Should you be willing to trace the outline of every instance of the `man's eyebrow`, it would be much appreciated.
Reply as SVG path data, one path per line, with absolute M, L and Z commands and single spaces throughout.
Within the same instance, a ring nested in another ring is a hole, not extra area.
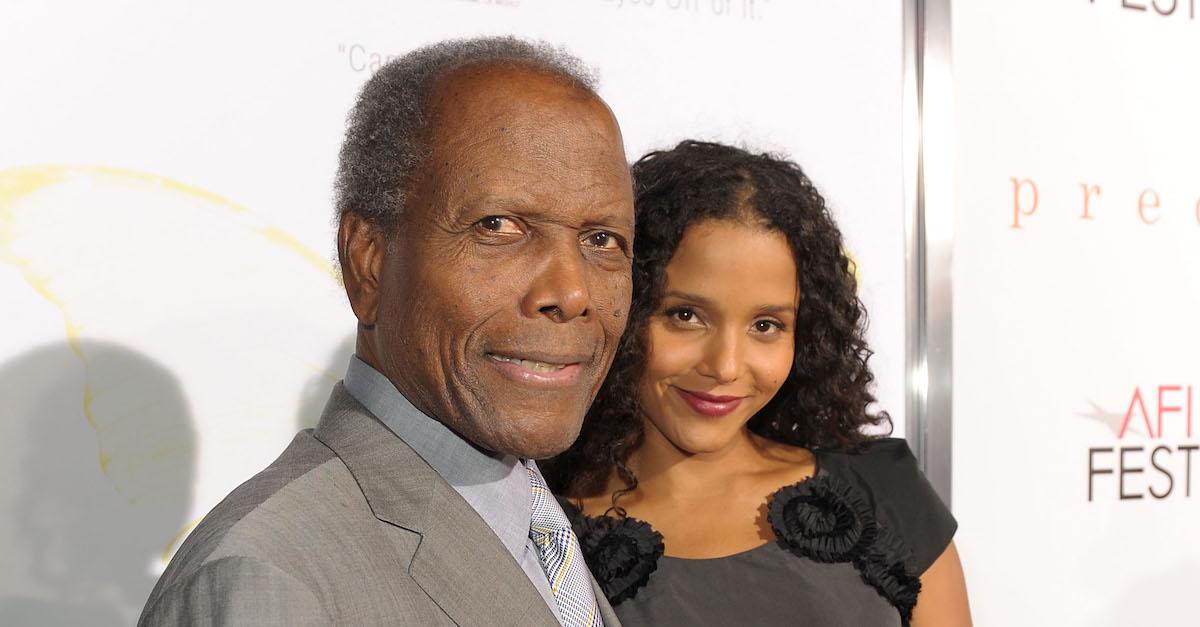
M 631 216 L 623 216 L 619 214 L 612 213 L 588 218 L 585 222 L 585 226 L 601 226 L 618 227 L 632 230 L 633 226 L 633 221 Z
M 466 199 L 461 203 L 461 207 L 469 211 L 477 211 L 487 209 L 510 210 L 515 210 L 519 209 L 528 210 L 533 206 L 528 200 L 516 196 L 500 195 L 489 193 L 485 193 L 476 196 L 472 196 Z

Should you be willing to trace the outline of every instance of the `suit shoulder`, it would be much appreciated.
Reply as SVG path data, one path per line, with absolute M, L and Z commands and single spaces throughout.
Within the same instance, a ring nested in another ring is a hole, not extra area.
M 298 487 L 312 488 L 331 481 L 337 482 L 339 473 L 353 481 L 345 467 L 330 449 L 314 438 L 309 431 L 303 431 L 296 436 L 280 456 L 266 468 L 236 488 L 208 513 L 187 538 L 176 553 L 151 596 L 151 601 L 164 589 L 192 576 L 208 562 L 230 554 L 229 547 L 232 543 L 243 550 L 253 547 L 253 538 L 264 535 L 255 513 L 263 509 L 277 510 L 291 506 L 301 508 Z
M 313 591 L 302 582 L 274 565 L 249 557 L 229 556 L 204 563 L 187 578 L 174 582 L 169 588 L 154 596 L 146 606 L 138 622 L 139 627 L 215 622 L 219 624 L 292 625 L 325 625 L 333 622 Z

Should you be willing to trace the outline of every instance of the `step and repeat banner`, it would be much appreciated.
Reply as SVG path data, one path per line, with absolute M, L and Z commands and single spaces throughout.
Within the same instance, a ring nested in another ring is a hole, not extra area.
M 1195 598 L 1200 585 L 1200 66 L 1200 3 L 1183 0 L 1008 1 L 953 4 L 953 58 L 957 116 L 957 207 L 954 258 L 954 400 L 953 501 L 977 625 L 1156 626 L 1200 624 Z
M 354 322 L 334 271 L 331 183 L 346 113 L 362 83 L 385 61 L 423 44 L 451 37 L 509 33 L 561 43 L 599 70 L 602 92 L 622 124 L 630 158 L 692 136 L 792 154 L 825 193 L 847 233 L 871 314 L 879 398 L 904 432 L 904 253 L 901 125 L 902 19 L 900 3 L 752 0 L 526 0 L 318 3 L 11 2 L 5 5 L 0 64 L 5 83 L 0 103 L 0 433 L 6 452 L 0 459 L 0 624 L 130 624 L 174 549 L 199 518 L 232 488 L 271 461 L 297 430 L 312 424 L 352 353 Z M 1164 242 L 1178 228 L 1167 216 L 1178 196 L 1165 182 L 1158 190 Z M 1147 404 L 1155 398 L 1154 375 L 1139 372 Z M 1048 177 L 1040 217 L 1052 212 Z M 1157 327 L 1165 321 L 1148 310 L 1141 322 Z M 1111 491 L 1111 475 L 1097 489 Z

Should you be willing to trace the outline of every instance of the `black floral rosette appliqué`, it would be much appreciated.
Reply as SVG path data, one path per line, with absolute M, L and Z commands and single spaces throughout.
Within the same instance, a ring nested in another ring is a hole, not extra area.
M 874 540 L 877 534 L 877 525 L 870 506 L 852 486 L 827 475 L 821 475 L 781 489 L 774 495 L 768 510 L 768 519 L 777 536 L 795 553 L 818 562 L 831 563 L 851 561 L 865 550 Z
M 908 549 L 901 540 L 878 522 L 871 505 L 853 485 L 831 475 L 818 475 L 775 492 L 768 509 L 768 520 L 782 544 L 797 555 L 823 563 L 852 563 L 864 580 L 898 609 L 904 625 L 908 625 L 920 588 L 920 580 L 907 566 Z
M 596 517 L 584 515 L 571 505 L 564 504 L 564 510 L 580 543 L 584 559 L 601 589 L 611 604 L 616 605 L 634 596 L 639 589 L 647 584 L 652 573 L 657 569 L 658 561 L 665 551 L 662 536 L 647 523 L 633 518 L 604 516 Z
M 911 551 L 893 534 L 881 527 L 876 542 L 855 560 L 855 565 L 866 582 L 874 587 L 898 609 L 904 625 L 908 625 L 921 588 L 920 578 L 913 574 L 907 566 L 907 561 Z

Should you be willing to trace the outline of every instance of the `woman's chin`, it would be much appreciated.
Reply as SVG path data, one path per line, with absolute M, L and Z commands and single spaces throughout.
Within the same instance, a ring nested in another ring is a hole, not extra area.
M 713 433 L 682 433 L 671 439 L 673 445 L 683 453 L 690 455 L 703 455 L 717 453 L 728 449 L 733 444 L 737 434 Z

